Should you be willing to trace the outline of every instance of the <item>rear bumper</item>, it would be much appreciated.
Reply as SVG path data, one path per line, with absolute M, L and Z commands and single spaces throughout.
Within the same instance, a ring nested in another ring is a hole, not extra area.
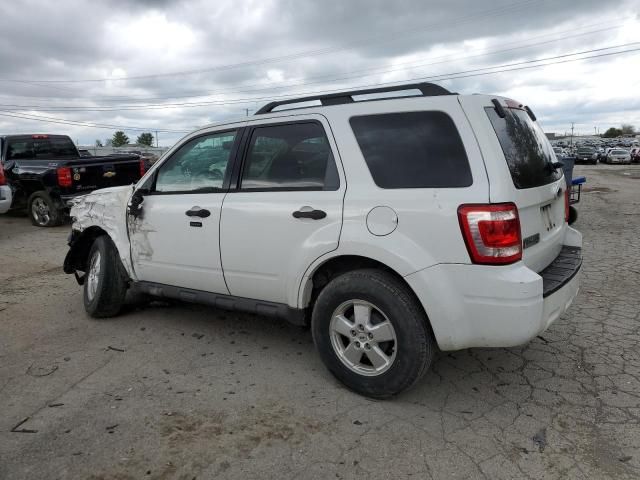
M 0 214 L 6 213 L 11 207 L 12 199 L 13 196 L 11 188 L 7 185 L 2 185 L 0 188 Z
M 551 265 L 538 274 L 520 262 L 505 267 L 459 264 L 443 264 L 434 266 L 407 276 L 406 279 L 422 303 L 428 315 L 439 347 L 443 350 L 455 350 L 474 347 L 509 347 L 525 344 L 544 331 L 568 309 L 578 292 L 581 262 L 581 237 L 577 231 L 568 228 L 564 243 L 569 243 Z

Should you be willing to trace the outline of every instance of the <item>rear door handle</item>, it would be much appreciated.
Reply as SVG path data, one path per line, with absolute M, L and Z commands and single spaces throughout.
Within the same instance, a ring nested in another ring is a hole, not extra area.
M 196 217 L 205 218 L 210 217 L 211 213 L 208 209 L 203 209 L 197 206 L 194 206 L 189 210 L 185 212 L 186 215 L 190 217 Z
M 325 211 L 313 209 L 312 207 L 303 207 L 299 210 L 292 213 L 294 218 L 307 218 L 315 220 L 319 220 L 325 218 L 327 215 Z

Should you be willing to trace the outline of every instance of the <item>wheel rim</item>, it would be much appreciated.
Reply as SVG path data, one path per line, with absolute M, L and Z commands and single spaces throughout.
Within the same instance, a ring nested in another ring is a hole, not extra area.
M 90 302 L 94 298 L 97 291 L 100 271 L 100 263 L 101 257 L 100 252 L 96 252 L 94 256 L 92 257 L 88 274 L 87 275 L 87 296 Z
M 332 346 L 337 356 L 346 367 L 357 374 L 367 376 L 375 376 L 383 374 L 393 365 L 397 351 L 397 337 L 394 328 L 387 316 L 376 306 L 369 302 L 362 300 L 350 300 L 341 304 L 334 312 L 329 326 Z
M 50 220 L 50 211 L 48 206 L 44 200 L 40 198 L 35 198 L 32 203 L 31 209 L 33 217 L 38 225 L 46 225 Z

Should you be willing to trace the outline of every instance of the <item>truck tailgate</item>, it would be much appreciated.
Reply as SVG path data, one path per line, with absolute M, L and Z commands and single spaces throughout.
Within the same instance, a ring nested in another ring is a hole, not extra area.
M 144 164 L 141 164 L 142 160 L 136 156 L 127 155 L 124 156 L 88 157 L 81 159 L 67 162 L 63 165 L 71 170 L 71 177 L 72 185 L 64 189 L 64 194 L 72 194 L 77 193 L 115 186 L 126 185 L 134 183 L 138 181 L 144 171 Z

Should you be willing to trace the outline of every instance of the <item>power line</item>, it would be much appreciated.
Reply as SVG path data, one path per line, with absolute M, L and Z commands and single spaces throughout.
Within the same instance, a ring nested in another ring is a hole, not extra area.
M 520 66 L 487 72 L 483 72 L 460 75 L 456 75 L 439 79 L 440 81 L 488 75 L 542 67 L 544 66 L 568 63 L 590 59 L 623 54 L 638 51 L 640 51 L 640 48 L 636 48 L 617 52 L 607 52 L 580 58 L 566 59 L 546 63 L 538 65 L 528 65 Z M 90 127 L 90 128 L 117 129 L 143 131 L 150 131 L 154 129 L 127 126 L 95 124 L 74 121 L 51 117 L 46 117 L 29 114 L 9 113 L 5 110 L 0 110 L 0 116 L 12 117 L 29 120 L 44 121 L 48 123 Z M 401 82 L 386 82 L 356 87 L 358 89 L 389 85 Z M 167 130 L 157 129 L 157 131 L 165 133 L 189 133 L 189 131 L 179 130 Z M 335 91 L 329 91 L 301 94 L 296 96 L 318 95 L 336 92 Z M 403 81 L 403 83 L 428 80 L 432 77 L 423 77 Z M 487 67 L 481 70 L 494 69 L 499 67 Z M 555 57 L 549 57 L 549 59 L 566 57 L 566 55 Z M 536 60 L 538 61 L 549 60 L 547 59 Z M 275 97 L 269 97 L 271 101 Z M 252 102 L 258 100 L 252 98 Z M 635 44 L 640 44 L 640 42 L 635 42 Z M 603 50 L 597 49 L 593 51 Z M 523 63 L 529 63 L 533 61 Z
M 20 111 L 30 109 L 34 111 L 101 111 L 158 110 L 168 108 L 189 108 L 209 106 L 218 106 L 253 103 L 259 101 L 264 101 L 301 96 L 339 92 L 344 88 L 332 90 L 326 90 L 318 92 L 309 92 L 294 94 L 207 101 L 203 102 L 188 102 L 136 105 L 126 105 L 118 107 L 66 107 L 50 108 L 46 106 L 34 105 L 21 105 L 5 104 L 0 107 L 14 107 L 3 111 Z M 640 45 L 640 41 L 628 43 L 543 58 L 466 70 L 416 78 L 408 80 L 371 84 L 352 88 L 365 88 L 388 85 L 413 81 L 442 81 L 502 72 L 512 70 L 521 70 L 517 68 L 511 68 L 534 63 L 545 62 L 614 49 Z M 618 52 L 613 52 L 603 55 L 595 55 L 571 59 L 567 61 L 576 61 L 632 52 L 639 49 L 631 49 Z M 536 66 L 550 65 L 567 62 L 552 62 Z M 501 69 L 495 72 L 477 73 L 482 71 Z
M 446 23 L 440 22 L 435 22 L 416 28 L 383 35 L 376 35 L 349 42 L 340 46 L 301 52 L 285 55 L 232 64 L 220 65 L 203 69 L 186 70 L 180 71 L 113 78 L 113 77 L 82 79 L 53 80 L 49 79 L 37 80 L 27 79 L 0 79 L 0 81 L 15 83 L 53 84 L 60 83 L 92 83 L 109 81 L 138 80 L 146 80 L 154 78 L 162 78 L 205 73 L 280 62 L 325 55 L 339 51 L 347 50 L 350 46 L 362 44 L 369 45 L 379 43 L 393 42 L 426 30 L 431 31 L 437 27 L 450 29 L 455 26 L 467 23 L 483 17 L 493 18 L 511 13 L 531 5 L 546 1 L 544 0 L 526 0 L 515 4 L 497 7 L 472 14 L 461 18 L 456 21 Z M 384 39 L 390 35 L 391 39 Z M 372 40 L 378 38 L 378 41 Z
M 363 75 L 350 75 L 337 77 L 325 75 L 311 78 L 324 79 L 320 81 L 316 81 L 286 84 L 282 83 L 271 86 L 260 84 L 248 85 L 239 90 L 221 90 L 216 93 L 251 93 L 261 91 L 279 90 L 293 87 L 332 82 L 357 78 L 362 78 L 379 74 L 388 73 L 447 63 L 474 58 L 483 57 L 556 42 L 578 37 L 611 30 L 611 28 L 603 28 L 595 30 L 558 38 L 511 48 L 489 51 L 482 54 L 470 55 L 460 57 L 442 56 L 433 58 L 432 60 L 445 58 L 445 60 L 437 62 L 422 63 L 405 67 L 395 68 L 379 67 L 357 70 L 351 73 L 375 71 L 375 73 Z M 29 105 L 0 104 L 0 107 L 13 107 L 42 109 L 48 111 L 64 111 L 68 110 L 87 111 L 105 111 L 149 109 L 145 107 L 164 107 L 175 108 L 174 104 L 158 104 L 144 105 L 100 106 L 55 106 Z M 180 98 L 178 95 L 169 97 L 154 97 L 158 99 Z M 549 35 L 543 35 L 529 38 L 547 37 Z M 406 64 L 415 64 L 416 61 L 403 63 Z M 559 31 L 556 35 L 564 33 Z M 513 42 L 512 44 L 521 42 Z
M 4 110 L 0 110 L 0 116 L 17 118 L 27 120 L 39 121 L 45 123 L 60 124 L 102 129 L 117 129 L 137 131 L 148 132 L 155 130 L 164 133 L 178 133 L 182 134 L 189 133 L 191 130 L 176 130 L 149 128 L 118 125 L 104 124 L 97 124 L 88 122 L 76 121 L 53 117 L 47 117 L 30 114 L 26 114 L 13 112 L 8 113 Z
M 107 102 L 128 100 L 132 101 L 165 100 L 181 98 L 190 98 L 205 97 L 222 94 L 237 93 L 251 93 L 255 91 L 270 91 L 321 83 L 325 83 L 356 78 L 362 78 L 367 76 L 417 68 L 473 58 L 483 57 L 516 50 L 523 49 L 592 34 L 604 31 L 608 32 L 622 27 L 618 25 L 561 37 L 543 42 L 531 43 L 510 48 L 490 51 L 474 55 L 453 58 L 449 55 L 434 57 L 429 60 L 445 59 L 445 61 L 425 63 L 421 60 L 416 60 L 394 64 L 395 66 L 404 65 L 406 67 L 392 68 L 378 66 L 353 71 L 347 76 L 335 77 L 334 74 L 296 79 L 289 81 L 323 79 L 318 81 L 297 83 L 278 83 L 273 85 L 260 83 L 245 85 L 240 89 L 233 89 L 225 88 L 207 92 L 193 92 L 187 95 L 176 95 L 147 97 L 133 96 L 117 96 L 113 95 L 105 96 L 92 96 L 91 99 L 97 99 Z M 608 25 L 615 22 L 603 22 L 557 32 L 533 36 L 521 41 L 507 43 L 502 46 L 517 45 L 535 39 L 561 35 L 596 26 Z M 87 107 L 79 106 L 49 108 L 47 111 L 59 111 L 90 108 L 90 111 L 96 111 L 94 106 Z M 40 99 L 58 101 L 58 99 L 73 100 L 88 97 L 54 97 L 48 96 Z M 35 95 L 7 95 L 0 94 L 2 96 L 35 98 Z M 359 75 L 351 75 L 360 72 L 372 72 L 371 74 Z M 54 88 L 67 91 L 73 91 L 59 87 Z M 45 108 L 36 105 L 35 108 Z M 39 84 L 29 82 L 35 86 Z

